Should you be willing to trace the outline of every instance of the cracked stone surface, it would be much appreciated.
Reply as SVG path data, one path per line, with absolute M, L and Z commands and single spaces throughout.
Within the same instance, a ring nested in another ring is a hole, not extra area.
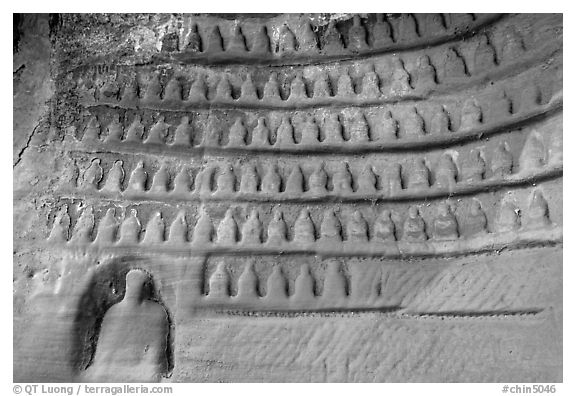
M 545 14 L 19 14 L 14 17 L 13 238 L 14 381 L 31 382 L 562 382 L 562 339 L 563 159 L 562 150 L 563 80 L 562 15 Z

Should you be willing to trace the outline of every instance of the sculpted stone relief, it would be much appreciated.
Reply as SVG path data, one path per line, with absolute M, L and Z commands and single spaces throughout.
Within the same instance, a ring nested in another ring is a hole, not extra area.
M 537 382 L 562 380 L 562 313 L 562 16 L 549 14 L 409 14 L 147 15 L 53 14 L 51 58 L 31 60 L 51 69 L 52 91 L 38 92 L 50 99 L 50 116 L 41 117 L 34 132 L 15 126 L 15 134 L 29 134 L 29 144 L 20 148 L 14 171 L 14 217 L 21 225 L 14 234 L 15 381 L 157 382 L 236 381 L 378 382 Z M 16 47 L 23 52 L 35 33 L 29 26 Z M 25 117 L 20 107 L 15 107 L 15 117 Z

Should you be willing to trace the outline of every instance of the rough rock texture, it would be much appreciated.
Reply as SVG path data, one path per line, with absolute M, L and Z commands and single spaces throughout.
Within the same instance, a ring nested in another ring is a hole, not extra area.
M 14 381 L 167 381 L 350 381 L 545 382 L 562 380 L 562 15 L 543 14 L 360 14 L 146 15 L 57 14 L 15 16 L 14 49 Z

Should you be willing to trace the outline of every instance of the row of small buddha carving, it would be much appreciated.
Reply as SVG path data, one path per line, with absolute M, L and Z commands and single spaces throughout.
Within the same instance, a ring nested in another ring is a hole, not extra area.
M 143 160 L 137 163 L 125 185 L 126 174 L 123 160 L 116 160 L 105 173 L 100 158 L 93 159 L 88 167 L 82 173 L 73 166 L 69 167 L 71 185 L 87 190 L 98 190 L 112 193 L 125 192 L 180 193 L 213 194 L 275 194 L 284 193 L 298 197 L 307 192 L 314 195 L 336 194 L 341 195 L 362 194 L 393 194 L 402 190 L 416 191 L 433 187 L 452 192 L 458 183 L 478 183 L 488 179 L 488 171 L 494 180 L 502 180 L 512 175 L 515 160 L 506 142 L 501 142 L 494 151 L 489 166 L 487 166 L 484 153 L 476 148 L 469 156 L 459 156 L 462 161 L 459 168 L 450 151 L 443 154 L 432 172 L 424 159 L 417 159 L 407 164 L 392 164 L 383 169 L 369 162 L 364 165 L 360 171 L 352 171 L 349 162 L 336 163 L 328 169 L 322 162 L 313 166 L 315 170 L 303 172 L 303 163 L 281 170 L 277 165 L 265 166 L 263 174 L 254 163 L 243 164 L 239 170 L 230 164 L 215 166 L 208 165 L 197 169 L 182 167 L 177 173 L 164 163 L 152 174 L 147 171 Z M 518 174 L 531 175 L 548 165 L 550 169 L 562 165 L 561 148 L 547 150 L 538 136 L 533 134 L 526 141 L 517 163 Z
M 163 102 L 176 104 L 185 102 L 194 103 L 210 102 L 231 103 L 284 103 L 301 102 L 306 100 L 323 102 L 327 99 L 347 100 L 356 98 L 361 99 L 376 100 L 388 95 L 403 95 L 417 88 L 434 87 L 437 83 L 436 69 L 430 64 L 429 58 L 425 56 L 420 59 L 417 74 L 412 76 L 407 72 L 402 61 L 398 58 L 390 81 L 381 78 L 373 69 L 363 75 L 360 92 L 356 90 L 351 76 L 347 73 L 340 75 L 335 88 L 327 74 L 320 75 L 312 82 L 307 81 L 299 71 L 287 87 L 280 83 L 276 72 L 272 72 L 263 87 L 258 87 L 253 81 L 251 74 L 247 74 L 240 87 L 233 86 L 228 75 L 224 73 L 220 75 L 217 82 L 198 73 L 191 85 L 186 98 L 184 96 L 185 77 L 179 76 L 172 78 L 163 87 L 158 74 L 152 74 L 144 90 L 136 81 L 127 81 L 121 93 L 119 83 L 115 81 L 107 82 L 98 89 L 99 102 L 119 101 L 127 105 L 139 103 L 156 104 Z
M 261 244 L 276 245 L 288 242 L 300 243 L 329 242 L 378 242 L 442 240 L 454 240 L 460 237 L 459 221 L 448 203 L 441 203 L 434 218 L 427 222 L 423 219 L 417 206 L 410 206 L 400 231 L 394 220 L 398 215 L 388 210 L 383 210 L 370 225 L 361 211 L 356 211 L 345 220 L 332 209 L 325 210 L 319 225 L 313 221 L 309 209 L 303 209 L 291 228 L 284 219 L 282 211 L 275 209 L 267 228 L 266 237 L 264 241 L 264 225 L 258 210 L 254 209 L 241 226 L 235 217 L 233 207 L 227 210 L 224 217 L 216 226 L 207 212 L 202 209 L 195 225 L 191 242 L 200 244 L 213 243 L 220 245 L 234 245 L 238 243 L 248 245 Z M 68 207 L 64 205 L 56 216 L 48 239 L 52 241 L 86 243 L 115 243 L 131 245 L 141 243 L 170 243 L 179 244 L 188 243 L 189 230 L 186 211 L 179 211 L 169 228 L 169 236 L 165 237 L 167 228 L 161 212 L 153 212 L 144 229 L 135 209 L 129 209 L 120 224 L 116 218 L 114 208 L 109 208 L 96 226 L 93 208 L 89 205 L 80 215 L 72 230 Z M 513 201 L 504 201 L 492 229 L 496 232 L 516 231 L 521 227 L 542 227 L 550 224 L 548 205 L 540 190 L 535 190 L 530 199 L 526 216 L 521 215 L 521 211 Z M 488 224 L 486 216 L 479 201 L 473 200 L 470 208 L 462 219 L 466 225 L 468 235 L 488 232 Z M 288 229 L 293 229 L 293 240 L 288 240 Z
M 336 21 L 332 20 L 320 35 L 310 23 L 305 23 L 298 29 L 294 30 L 286 23 L 280 26 L 278 38 L 274 40 L 270 35 L 268 27 L 264 24 L 252 29 L 235 24 L 227 38 L 221 33 L 224 29 L 215 23 L 202 35 L 197 23 L 193 23 L 183 40 L 177 32 L 169 32 L 162 39 L 162 52 L 179 51 L 183 41 L 182 50 L 193 53 L 218 54 L 224 52 L 238 56 L 245 53 L 262 56 L 272 52 L 289 55 L 296 52 L 310 55 L 322 51 L 328 54 L 336 54 L 345 53 L 345 50 L 356 52 L 394 47 L 394 43 L 406 44 L 419 43 L 421 38 L 438 38 L 446 35 L 446 30 L 456 30 L 461 33 L 487 21 L 495 16 L 480 17 L 477 21 L 473 14 L 404 14 L 397 18 L 388 19 L 382 14 L 378 14 L 373 22 L 356 15 L 352 18 L 352 25 L 346 33 L 339 30 Z M 514 28 L 509 28 L 510 35 L 518 35 Z M 247 36 L 251 39 L 249 43 Z
M 289 290 L 288 277 L 282 270 L 280 266 L 276 265 L 265 280 L 261 280 L 261 276 L 255 270 L 253 264 L 248 263 L 236 281 L 232 278 L 224 262 L 218 263 L 215 270 L 209 276 L 201 293 L 210 298 L 225 298 L 234 297 L 240 300 L 246 299 L 251 302 L 263 297 L 263 301 L 269 300 L 280 302 L 289 298 L 295 300 L 326 300 L 327 303 L 338 304 L 338 300 L 352 297 L 353 291 L 349 286 L 352 280 L 347 278 L 338 262 L 328 261 L 323 280 L 317 278 L 315 273 L 305 264 L 301 265 L 299 273 L 294 280 L 294 287 L 291 294 Z M 263 281 L 266 285 L 266 293 L 261 296 L 259 285 Z M 236 294 L 232 293 L 232 286 L 236 286 Z
M 224 147 L 223 140 L 227 139 L 226 147 L 287 147 L 293 145 L 303 145 L 364 143 L 395 140 L 404 138 L 415 139 L 428 135 L 439 135 L 453 133 L 472 132 L 479 128 L 485 127 L 533 111 L 540 105 L 538 88 L 531 85 L 516 103 L 503 94 L 490 103 L 490 108 L 497 111 L 484 111 L 478 100 L 470 99 L 463 101 L 458 128 L 456 130 L 454 117 L 441 105 L 430 120 L 426 120 L 416 107 L 409 107 L 408 112 L 397 120 L 391 111 L 385 111 L 382 118 L 377 121 L 368 117 L 361 111 L 356 111 L 346 119 L 337 113 L 332 113 L 319 121 L 311 114 L 299 122 L 285 113 L 282 117 L 274 135 L 265 117 L 259 117 L 256 124 L 250 131 L 241 117 L 237 117 L 229 129 L 216 126 L 216 122 L 209 117 L 205 130 L 198 139 L 188 116 L 182 117 L 178 126 L 167 124 L 164 116 L 160 116 L 147 132 L 140 116 L 136 115 L 130 124 L 124 127 L 117 114 L 104 129 L 95 116 L 90 118 L 84 129 L 81 140 L 92 141 L 117 142 L 121 141 L 151 144 L 169 144 L 187 147 L 192 146 Z M 170 139 L 170 129 L 174 130 Z M 275 134 L 275 142 L 271 140 Z
M 208 80 L 203 74 L 199 73 L 191 84 L 186 97 L 184 97 L 184 86 L 188 85 L 185 76 L 175 76 L 165 83 L 161 83 L 159 74 L 152 73 L 145 88 L 141 88 L 137 80 L 126 81 L 122 90 L 118 81 L 108 81 L 98 88 L 98 101 L 103 103 L 119 101 L 127 106 L 134 106 L 139 103 L 153 105 L 163 103 L 177 105 L 177 104 L 210 102 L 223 103 L 237 103 L 271 105 L 301 103 L 306 101 L 322 103 L 329 99 L 347 101 L 355 99 L 375 100 L 406 95 L 416 91 L 423 92 L 448 79 L 468 77 L 473 72 L 482 72 L 496 64 L 495 52 L 488 56 L 485 50 L 475 60 L 475 67 L 469 68 L 466 64 L 464 58 L 453 49 L 449 49 L 443 59 L 444 65 L 435 66 L 427 55 L 419 57 L 414 69 L 409 74 L 403 60 L 398 57 L 393 57 L 393 65 L 388 76 L 381 76 L 373 68 L 364 74 L 359 85 L 355 89 L 353 79 L 347 71 L 339 75 L 335 84 L 325 72 L 315 77 L 314 81 L 306 81 L 301 72 L 297 72 L 294 78 L 285 87 L 279 83 L 277 72 L 271 72 L 270 77 L 263 87 L 257 87 L 249 72 L 240 87 L 233 86 L 227 73 L 222 73 L 216 82 L 212 79 Z M 88 101 L 95 100 L 96 89 L 86 91 Z M 439 76 L 438 69 L 443 71 Z

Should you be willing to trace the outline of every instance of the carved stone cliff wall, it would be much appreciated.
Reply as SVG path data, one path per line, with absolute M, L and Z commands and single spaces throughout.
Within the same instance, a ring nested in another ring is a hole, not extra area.
M 179 381 L 539 382 L 562 381 L 562 52 L 562 15 L 545 14 L 126 14 L 56 14 L 14 17 L 14 381 Z

